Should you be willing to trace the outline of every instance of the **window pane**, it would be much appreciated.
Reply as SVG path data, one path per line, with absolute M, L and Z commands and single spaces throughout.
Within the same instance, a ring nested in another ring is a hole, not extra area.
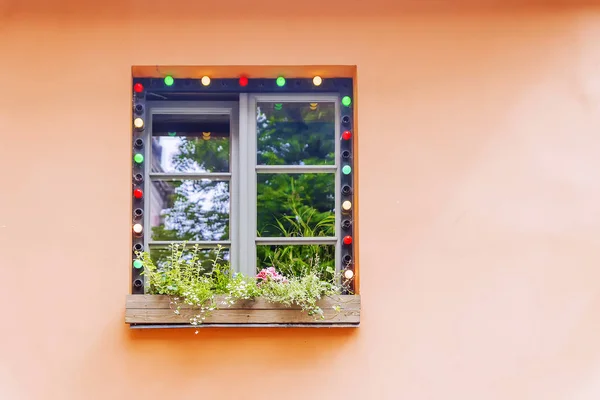
M 215 261 L 220 265 L 226 265 L 229 261 L 229 248 L 224 248 L 218 249 L 214 248 L 206 249 L 208 248 L 198 249 L 196 252 L 192 246 L 188 245 L 185 249 L 181 248 L 182 252 L 179 254 L 170 248 L 159 248 L 151 247 L 149 253 L 152 260 L 157 267 L 161 268 L 173 265 L 173 260 L 179 260 L 188 262 L 193 259 L 194 255 L 198 261 L 194 266 L 203 268 L 203 270 L 210 271 Z
M 335 174 L 325 173 L 321 174 L 257 174 L 257 235 L 265 237 L 302 237 L 335 236 L 335 194 Z
M 223 181 L 199 180 L 156 180 L 151 182 L 150 212 L 151 240 L 156 241 L 181 240 L 227 240 L 229 236 L 229 213 L 230 201 L 229 182 Z
M 210 115 L 155 114 L 152 118 L 152 172 L 163 172 L 167 173 L 184 172 L 228 172 L 230 163 L 230 118 L 228 114 Z
M 335 270 L 335 245 L 257 245 L 257 270 L 273 266 L 281 273 L 288 277 L 293 276 L 301 276 L 313 271 L 318 273 L 324 279 L 331 279 Z
M 302 103 L 294 102 L 284 103 L 258 102 L 257 107 L 257 165 L 335 165 L 335 103 Z

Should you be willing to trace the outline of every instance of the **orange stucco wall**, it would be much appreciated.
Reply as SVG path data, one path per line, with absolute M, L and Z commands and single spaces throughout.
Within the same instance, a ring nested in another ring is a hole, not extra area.
M 97 2 L 88 8 L 75 1 L 55 10 L 48 2 L 0 2 L 0 296 L 2 303 L 0 338 L 0 400 L 197 399 L 318 399 L 597 400 L 600 390 L 600 10 L 593 8 L 506 10 L 392 10 L 379 0 L 368 13 L 282 2 L 243 7 L 253 12 L 226 15 L 225 5 L 205 13 L 198 1 L 182 16 L 186 1 Z M 128 291 L 130 268 L 130 93 L 131 65 L 174 65 L 291 64 L 358 65 L 361 292 L 363 296 L 362 326 L 357 330 L 238 329 L 234 330 L 130 331 L 124 323 L 124 296 Z

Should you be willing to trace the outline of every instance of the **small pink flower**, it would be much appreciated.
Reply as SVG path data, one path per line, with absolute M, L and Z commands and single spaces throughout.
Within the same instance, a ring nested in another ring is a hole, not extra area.
M 276 282 L 288 283 L 288 280 L 282 275 L 278 273 L 274 267 L 269 267 L 261 270 L 256 276 L 257 280 L 259 281 L 258 284 L 268 281 L 272 280 Z

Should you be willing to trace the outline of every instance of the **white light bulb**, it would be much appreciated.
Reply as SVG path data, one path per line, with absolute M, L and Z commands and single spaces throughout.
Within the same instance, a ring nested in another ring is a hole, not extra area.
M 349 211 L 352 207 L 352 203 L 349 201 L 347 200 L 342 203 L 342 209 L 345 211 Z
M 344 273 L 344 277 L 349 280 L 350 278 L 351 280 L 354 274 L 353 271 L 348 269 Z
M 136 118 L 134 121 L 134 126 L 137 128 L 142 128 L 144 126 L 144 122 L 143 119 L 139 118 Z
M 322 78 L 319 76 L 315 76 L 313 79 L 313 84 L 316 86 L 320 86 L 322 83 Z
M 206 76 L 203 76 L 201 79 L 201 81 L 202 85 L 206 86 L 210 85 L 211 80 L 210 77 Z
M 136 224 L 134 225 L 133 226 L 133 231 L 137 234 L 138 234 L 142 233 L 143 229 L 143 226 L 140 224 Z

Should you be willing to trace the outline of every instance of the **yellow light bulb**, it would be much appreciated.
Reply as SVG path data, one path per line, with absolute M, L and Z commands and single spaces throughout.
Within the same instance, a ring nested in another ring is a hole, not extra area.
M 351 210 L 352 206 L 352 203 L 349 201 L 347 200 L 342 203 L 342 208 L 344 211 L 348 211 Z
M 344 273 L 344 277 L 349 280 L 350 279 L 352 279 L 354 275 L 353 271 L 348 269 Z
M 201 81 L 202 85 L 206 86 L 210 85 L 211 80 L 210 77 L 206 76 L 203 76 L 201 79 Z
M 134 225 L 133 226 L 133 231 L 137 234 L 138 234 L 142 233 L 143 229 L 143 226 L 140 224 L 136 224 Z
M 310 110 L 315 111 L 317 109 L 318 105 L 318 103 L 309 103 Z
M 139 129 L 140 129 L 144 126 L 144 122 L 142 118 L 135 118 L 134 121 L 134 126 Z
M 320 76 L 315 76 L 313 79 L 313 83 L 315 86 L 319 86 L 321 85 L 323 80 L 322 79 Z

